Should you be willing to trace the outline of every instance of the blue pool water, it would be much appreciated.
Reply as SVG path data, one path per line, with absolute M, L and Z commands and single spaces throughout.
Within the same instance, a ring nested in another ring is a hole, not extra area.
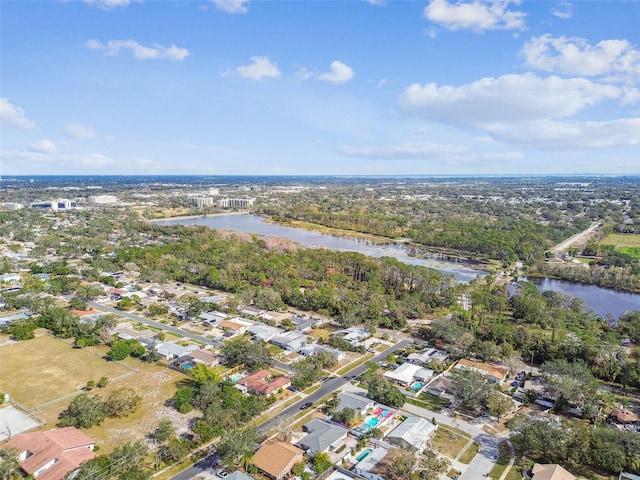
M 417 391 L 421 389 L 424 385 L 424 383 L 420 382 L 414 382 L 411 386 L 410 388 L 415 391 Z
M 233 376 L 229 377 L 230 380 L 235 383 L 242 379 L 246 375 L 240 374 L 234 374 Z
M 187 362 L 182 364 L 181 363 L 180 367 L 185 370 L 188 370 L 194 367 L 195 365 L 196 364 L 191 362 Z
M 364 450 L 356 457 L 356 459 L 358 462 L 362 460 L 368 456 L 371 453 L 372 449 L 368 448 Z

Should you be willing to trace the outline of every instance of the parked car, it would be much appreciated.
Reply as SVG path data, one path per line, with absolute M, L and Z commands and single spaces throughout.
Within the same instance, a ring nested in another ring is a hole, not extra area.
M 300 410 L 305 410 L 312 406 L 314 404 L 311 402 L 305 402 L 300 408 Z
M 514 381 L 512 382 L 511 382 L 510 386 L 513 387 L 519 387 L 519 383 L 518 381 Z

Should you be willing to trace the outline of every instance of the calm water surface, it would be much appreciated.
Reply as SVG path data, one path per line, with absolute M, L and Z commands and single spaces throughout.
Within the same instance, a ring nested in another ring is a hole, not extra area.
M 432 259 L 422 259 L 409 256 L 404 246 L 392 244 L 386 245 L 373 244 L 367 241 L 348 237 L 339 237 L 298 228 L 284 226 L 265 222 L 263 217 L 255 215 L 225 215 L 184 219 L 178 219 L 154 222 L 161 225 L 203 225 L 216 229 L 225 229 L 254 234 L 288 239 L 296 242 L 306 247 L 322 247 L 335 250 L 358 252 L 376 258 L 385 257 L 392 257 L 406 264 L 415 265 L 436 269 L 443 273 L 453 275 L 458 282 L 468 282 L 475 279 L 479 276 L 485 276 L 488 272 L 471 268 L 461 263 Z
M 608 289 L 596 286 L 555 279 L 545 278 L 534 278 L 520 277 L 520 280 L 526 280 L 534 284 L 542 291 L 550 290 L 578 297 L 584 300 L 585 306 L 592 309 L 603 318 L 610 314 L 617 320 L 625 311 L 636 310 L 640 310 L 640 294 L 635 294 Z

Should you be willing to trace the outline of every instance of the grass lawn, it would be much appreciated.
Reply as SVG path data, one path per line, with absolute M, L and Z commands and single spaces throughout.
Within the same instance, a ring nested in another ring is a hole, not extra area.
M 364 355 L 361 359 L 351 363 L 337 371 L 336 373 L 341 376 L 345 374 L 360 365 L 366 362 L 375 355 L 368 353 L 366 354 L 364 354 Z
M 618 247 L 640 247 L 640 234 L 611 234 L 606 236 L 603 240 L 598 243 L 608 245 L 614 245 Z
M 0 348 L 0 369 L 4 391 L 19 403 L 31 409 L 64 396 L 77 392 L 86 385 L 87 381 L 93 379 L 97 382 L 101 377 L 106 376 L 110 381 L 132 371 L 114 362 L 109 362 L 87 351 L 72 348 L 69 344 L 48 336 L 41 336 L 33 339 L 19 342 Z
M 97 382 L 104 375 L 110 380 L 106 388 L 94 388 L 88 395 L 99 395 L 104 398 L 114 391 L 123 388 L 133 388 L 142 399 L 140 408 L 130 416 L 118 419 L 108 418 L 100 425 L 84 431 L 98 443 L 103 453 L 109 453 L 115 446 L 131 441 L 142 440 L 146 434 L 156 427 L 160 419 L 165 418 L 172 420 L 178 433 L 187 432 L 189 419 L 195 416 L 196 412 L 186 415 L 180 414 L 166 404 L 177 388 L 189 378 L 160 364 L 148 364 L 130 357 L 121 362 L 125 366 L 100 358 L 107 352 L 107 347 L 93 347 L 89 349 L 75 349 L 70 345 L 46 335 L 0 348 L 0 360 L 4 388 L 20 403 L 30 408 L 35 408 L 47 402 L 52 402 L 35 411 L 37 415 L 46 421 L 45 429 L 54 428 L 60 414 L 70 403 L 74 395 L 91 379 Z M 31 379 L 26 383 L 25 378 Z
M 469 438 L 459 434 L 452 430 L 440 425 L 431 441 L 434 448 L 441 454 L 451 459 L 455 459 L 468 442 Z
M 480 446 L 477 442 L 474 441 L 464 453 L 460 458 L 459 461 L 464 464 L 470 464 L 477 454 L 479 450 Z

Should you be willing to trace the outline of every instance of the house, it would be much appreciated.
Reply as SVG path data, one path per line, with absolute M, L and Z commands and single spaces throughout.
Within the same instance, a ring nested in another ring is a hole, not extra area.
M 263 341 L 268 342 L 275 337 L 284 334 L 284 330 L 279 328 L 261 324 L 257 324 L 248 328 L 247 331 L 253 335 L 254 339 Z
M 104 314 L 93 309 L 89 310 L 81 310 L 73 309 L 69 311 L 78 317 L 82 321 L 86 323 L 94 323 Z
M 241 335 L 247 331 L 247 325 L 242 324 L 238 322 L 230 320 L 224 320 L 217 323 L 217 327 L 222 328 L 225 332 L 225 336 L 230 337 L 234 336 Z
M 497 383 L 505 381 L 506 377 L 509 372 L 509 367 L 503 366 L 493 365 L 485 362 L 462 359 L 457 362 L 454 368 L 464 370 L 469 370 L 478 372 L 485 376 L 489 380 Z
M 350 408 L 354 410 L 355 413 L 364 415 L 375 407 L 375 402 L 369 398 L 349 392 L 340 392 L 337 396 L 338 404 L 336 408 L 336 412 L 340 412 L 346 408 Z
M 424 366 L 428 364 L 432 361 L 443 362 L 447 360 L 449 356 L 449 354 L 443 351 L 438 350 L 434 348 L 428 348 L 419 353 L 412 353 L 407 356 L 407 360 L 411 363 L 418 365 Z
M 363 341 L 370 337 L 371 335 L 366 329 L 353 327 L 344 330 L 340 330 L 334 333 L 337 334 L 342 335 L 344 339 L 354 346 L 358 345 Z
M 287 442 L 280 441 L 275 439 L 270 439 L 260 447 L 253 457 L 253 464 L 270 478 L 280 480 L 290 473 L 292 466 L 303 460 L 303 450 Z
M 210 367 L 217 366 L 221 364 L 222 356 L 213 352 L 212 350 L 202 349 L 195 350 L 189 353 L 189 358 L 191 358 L 194 362 L 203 364 Z
M 298 317 L 292 317 L 290 320 L 294 327 L 295 331 L 302 332 L 307 332 L 311 330 L 316 323 L 316 320 L 309 319 L 305 319 Z
M 174 343 L 167 342 L 165 343 L 159 343 L 155 345 L 157 353 L 167 360 L 170 360 L 182 357 L 187 355 L 194 351 L 199 349 L 199 346 L 192 344 L 185 347 Z
M 155 338 L 155 332 L 149 329 L 140 330 L 136 330 L 132 328 L 126 327 L 118 327 L 112 332 L 117 335 L 119 339 L 124 340 L 130 340 L 135 339 L 140 341 L 147 340 L 151 340 Z
M 317 453 L 321 453 L 330 450 L 334 450 L 340 447 L 347 437 L 348 429 L 338 425 L 317 418 L 308 422 L 304 425 L 304 429 L 309 433 L 297 443 L 310 455 L 313 456 Z
M 96 456 L 93 450 L 95 446 L 95 441 L 75 427 L 67 427 L 65 428 L 25 433 L 15 436 L 3 446 L 7 448 L 16 448 L 21 470 L 27 475 L 31 475 L 39 480 L 62 480 L 70 473 L 78 469 L 81 463 L 92 459 Z
M 220 322 L 225 320 L 229 317 L 227 314 L 220 312 L 201 312 L 198 317 L 208 324 L 212 326 Z
M 299 353 L 305 356 L 308 356 L 319 353 L 327 353 L 331 355 L 339 362 L 343 360 L 346 355 L 343 351 L 330 347 L 324 345 L 314 344 L 304 346 L 300 349 Z
M 454 382 L 449 378 L 442 375 L 438 375 L 430 382 L 429 382 L 425 388 L 426 391 L 431 394 L 438 397 L 449 397 L 453 389 Z
M 285 376 L 273 377 L 271 372 L 264 370 L 260 370 L 243 378 L 236 383 L 236 385 L 246 387 L 247 390 L 259 395 L 269 395 L 282 388 L 286 388 L 291 385 L 291 380 Z
M 0 283 L 14 283 L 20 281 L 21 277 L 19 273 L 8 273 L 0 275 Z
M 272 322 L 278 325 L 283 321 L 292 317 L 292 314 L 287 312 L 280 313 L 280 312 L 266 311 L 260 315 L 261 319 L 266 320 L 264 321 Z
M 21 311 L 12 314 L 4 315 L 0 317 L 0 327 L 8 325 L 12 323 L 17 320 L 28 319 L 31 317 L 26 311 Z
M 389 449 L 378 446 L 371 450 L 369 454 L 363 457 L 352 469 L 354 473 L 368 480 L 385 480 L 388 478 L 386 474 L 386 468 L 382 467 L 383 468 L 377 468 L 389 453 Z M 360 458 L 361 455 L 355 458 Z
M 634 412 L 630 410 L 622 408 L 617 409 L 613 410 L 609 413 L 609 420 L 610 422 L 619 426 L 629 426 L 640 425 L 640 417 Z
M 415 380 L 423 381 L 429 379 L 433 376 L 433 370 L 424 368 L 418 365 L 406 363 L 399 366 L 393 371 L 384 373 L 383 376 L 393 382 L 406 387 L 410 386 Z
M 199 299 L 201 302 L 213 304 L 217 305 L 221 305 L 227 302 L 228 298 L 228 296 L 223 294 L 217 294 L 215 295 L 199 297 Z
M 265 311 L 264 310 L 248 305 L 250 306 L 245 306 L 238 309 L 239 314 L 250 316 L 257 317 L 265 313 Z
M 297 332 L 293 331 L 291 332 L 287 332 L 277 336 L 271 339 L 269 342 L 285 350 L 290 351 L 297 352 L 303 348 L 307 343 L 307 335 Z
M 385 439 L 387 442 L 395 445 L 402 449 L 408 450 L 414 453 L 421 453 L 424 449 L 437 430 L 438 426 L 420 417 L 410 416 L 396 427 L 396 428 L 387 435 Z
M 576 480 L 575 476 L 558 464 L 541 464 L 535 463 L 531 471 L 532 475 L 532 480 Z

